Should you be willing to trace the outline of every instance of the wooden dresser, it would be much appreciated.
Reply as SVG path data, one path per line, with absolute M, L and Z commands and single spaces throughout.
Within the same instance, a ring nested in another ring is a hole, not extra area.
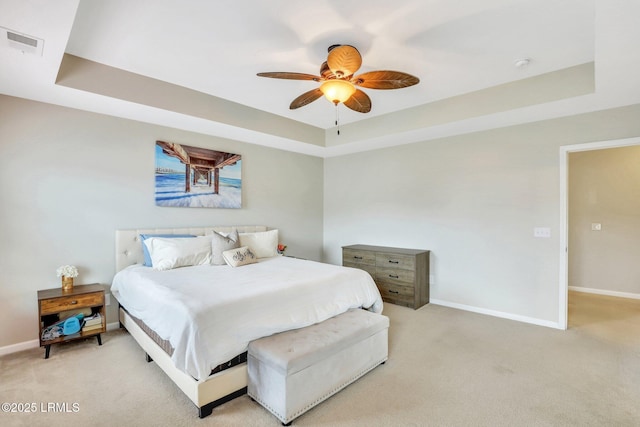
M 343 266 L 358 268 L 369 272 L 374 279 L 384 301 L 417 309 L 429 302 L 429 251 L 365 245 L 352 245 L 343 247 Z

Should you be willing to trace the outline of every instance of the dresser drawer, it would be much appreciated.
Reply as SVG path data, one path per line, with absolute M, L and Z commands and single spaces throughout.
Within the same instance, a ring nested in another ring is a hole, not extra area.
M 381 281 L 393 283 L 404 283 L 413 286 L 414 281 L 415 277 L 415 272 L 412 270 L 403 270 L 395 268 L 385 268 L 377 267 L 376 270 L 375 277 L 376 281 L 380 280 Z
M 402 305 L 410 307 L 414 306 L 414 288 L 412 287 L 383 282 L 376 281 L 380 293 L 383 300 L 390 303 Z
M 99 306 L 104 304 L 104 292 L 94 292 L 91 293 L 61 297 L 50 299 L 44 299 L 40 301 L 40 311 L 41 315 L 56 313 L 73 309 L 77 307 L 86 307 Z
M 375 258 L 376 266 L 384 268 L 397 268 L 407 270 L 415 270 L 415 257 L 405 255 L 389 253 L 376 253 Z
M 376 256 L 374 252 L 367 251 L 363 251 L 351 249 L 343 249 L 343 263 L 347 263 L 361 265 L 365 265 L 376 266 Z
M 363 270 L 367 272 L 373 277 L 375 277 L 376 270 L 375 266 L 371 265 L 359 264 L 343 261 L 343 266 L 348 267 L 357 268 Z

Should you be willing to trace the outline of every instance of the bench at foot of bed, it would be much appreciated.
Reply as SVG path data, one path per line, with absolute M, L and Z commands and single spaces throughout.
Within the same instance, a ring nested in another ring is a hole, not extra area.
M 289 425 L 291 421 L 328 398 L 387 360 L 388 354 L 388 335 L 389 319 L 385 316 L 358 309 L 354 309 L 318 324 L 277 334 L 250 342 L 248 357 L 248 395 L 274 415 L 285 425 Z

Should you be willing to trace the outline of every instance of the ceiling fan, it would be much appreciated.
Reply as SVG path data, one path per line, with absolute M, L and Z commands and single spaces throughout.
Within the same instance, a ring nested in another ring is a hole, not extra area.
M 412 86 L 420 82 L 418 78 L 406 73 L 386 70 L 366 72 L 359 75 L 353 75 L 360 67 L 362 63 L 362 58 L 359 52 L 355 47 L 348 45 L 333 45 L 328 48 L 328 58 L 320 67 L 320 76 L 302 73 L 290 72 L 265 72 L 256 74 L 262 77 L 297 80 L 310 80 L 323 83 L 317 88 L 306 92 L 294 99 L 290 105 L 290 109 L 295 109 L 305 106 L 319 98 L 323 95 L 337 106 L 340 103 L 355 111 L 362 113 L 368 113 L 371 109 L 371 101 L 368 95 L 357 87 L 373 89 L 397 89 Z

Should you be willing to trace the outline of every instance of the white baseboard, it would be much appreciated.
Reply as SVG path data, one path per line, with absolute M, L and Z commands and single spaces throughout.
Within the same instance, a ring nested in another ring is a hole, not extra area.
M 640 294 L 614 291 L 605 290 L 590 288 L 579 287 L 573 286 L 569 286 L 568 289 L 572 291 L 587 293 L 624 298 L 636 299 L 640 299 Z
M 39 341 L 40 340 L 36 339 L 6 346 L 0 348 L 0 356 L 2 356 L 30 349 L 39 347 Z M 120 328 L 119 322 L 115 322 L 111 323 L 108 323 L 106 328 L 107 332 L 110 331 L 116 330 Z
M 556 329 L 564 329 L 556 322 L 538 319 L 525 316 L 515 315 L 515 314 L 486 309 L 435 299 L 430 299 L 430 303 L 471 312 L 517 321 Z
M 38 339 L 32 340 L 6 346 L 0 348 L 0 356 L 8 355 L 9 354 L 30 349 L 39 347 L 39 341 Z

